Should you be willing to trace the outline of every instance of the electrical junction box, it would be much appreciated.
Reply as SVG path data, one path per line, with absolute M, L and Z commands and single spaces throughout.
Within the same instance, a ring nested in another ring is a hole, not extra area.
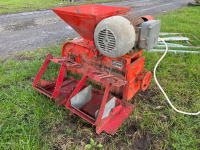
M 160 30 L 161 22 L 160 20 L 150 20 L 148 21 L 147 21 L 141 24 L 140 37 L 139 44 L 139 48 L 141 48 L 147 50 L 153 49 L 153 47 L 157 45 L 159 34 Z

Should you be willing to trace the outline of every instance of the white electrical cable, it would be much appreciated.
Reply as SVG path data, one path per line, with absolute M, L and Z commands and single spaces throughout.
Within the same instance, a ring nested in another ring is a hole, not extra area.
M 182 111 L 179 110 L 175 108 L 169 99 L 167 95 L 162 88 L 158 82 L 156 76 L 156 70 L 158 65 L 165 56 L 166 55 L 168 50 L 168 46 L 167 45 L 163 39 L 159 38 L 165 45 L 166 46 L 166 50 L 164 54 L 162 56 L 157 63 L 154 68 L 154 78 L 156 82 L 156 83 L 164 95 L 170 105 L 176 112 L 188 115 L 199 115 L 200 113 L 200 111 L 196 113 L 190 113 Z

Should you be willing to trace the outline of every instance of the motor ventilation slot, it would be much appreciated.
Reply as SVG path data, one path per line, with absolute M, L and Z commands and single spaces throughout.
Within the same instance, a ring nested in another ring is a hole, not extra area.
M 116 42 L 116 40 L 114 34 L 108 29 L 103 29 L 99 32 L 98 37 L 98 43 L 102 51 L 109 52 L 111 52 L 115 50 Z

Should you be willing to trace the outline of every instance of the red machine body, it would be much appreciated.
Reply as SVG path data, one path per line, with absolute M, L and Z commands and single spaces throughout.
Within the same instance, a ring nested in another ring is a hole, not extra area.
M 47 57 L 44 63 L 34 81 L 33 86 L 35 89 L 51 98 L 55 99 L 57 106 L 63 105 L 70 110 L 71 115 L 75 113 L 87 121 L 96 126 L 96 132 L 99 134 L 104 131 L 110 134 L 114 134 L 122 123 L 133 109 L 134 105 L 127 103 L 140 89 L 144 91 L 149 85 L 151 78 L 151 73 L 143 70 L 145 59 L 145 57 L 141 55 L 143 50 L 137 49 L 118 58 L 113 58 L 102 55 L 95 46 L 94 39 L 94 31 L 97 24 L 104 19 L 116 15 L 124 14 L 130 11 L 132 8 L 117 7 L 97 5 L 84 5 L 80 6 L 52 9 L 59 16 L 84 38 L 82 38 L 73 40 L 65 43 L 62 49 L 62 57 L 53 57 L 50 53 Z M 59 63 L 61 66 L 58 78 L 54 78 L 50 81 L 41 80 L 44 73 L 50 62 Z M 96 89 L 86 84 L 85 85 L 86 80 L 90 80 L 101 86 L 106 91 Z M 67 76 L 67 71 L 71 71 L 74 74 L 78 74 L 83 77 L 80 81 L 72 77 Z M 122 100 L 113 96 L 109 91 L 118 95 L 122 95 Z M 148 16 L 146 19 L 152 18 Z
M 126 100 L 130 100 L 142 87 L 143 92 L 147 88 L 151 78 L 151 74 L 146 74 L 150 77 L 145 77 L 149 80 L 142 81 L 146 73 L 143 69 L 145 58 L 142 54 L 143 49 L 139 51 L 134 54 L 130 53 L 118 58 L 113 58 L 105 56 L 102 55 L 96 48 L 93 42 L 80 38 L 82 39 L 78 39 L 71 41 L 65 43 L 62 49 L 62 57 L 70 59 L 78 63 L 82 64 L 83 67 L 79 68 L 69 68 L 69 69 L 73 74 L 77 74 L 84 75 L 84 71 L 90 68 L 91 70 L 95 70 L 95 69 L 104 71 L 111 75 L 115 76 L 119 78 L 127 81 L 127 85 Z M 114 87 L 112 85 L 110 91 L 116 94 L 121 95 L 123 90 L 119 87 Z M 113 61 L 119 64 L 113 65 Z M 100 83 L 96 82 L 96 84 L 98 84 L 103 85 Z M 95 80 L 92 81 L 95 82 Z

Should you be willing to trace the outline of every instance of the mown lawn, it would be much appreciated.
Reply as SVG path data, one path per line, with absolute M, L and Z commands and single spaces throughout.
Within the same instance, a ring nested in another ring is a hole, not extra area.
M 72 0 L 1 0 L 0 3 L 0 14 L 15 13 L 31 11 L 39 10 L 43 10 L 55 8 L 59 7 L 70 6 L 78 5 L 89 4 L 93 4 L 103 2 L 119 1 L 121 0 L 88 0 L 82 1 L 78 0 L 75 2 L 69 2 Z
M 51 53 L 55 56 L 61 56 L 61 49 L 63 42 L 61 44 L 17 54 L 0 62 L 0 149 L 84 149 L 85 145 L 90 143 L 90 138 L 103 145 L 103 149 L 179 149 L 200 150 L 200 116 L 189 116 L 177 113 L 170 107 L 155 83 L 153 78 L 148 89 L 144 92 L 140 92 L 129 102 L 137 106 L 129 117 L 122 125 L 114 136 L 108 135 L 105 132 L 98 136 L 95 132 L 95 128 L 76 115 L 69 117 L 69 111 L 62 107 L 56 107 L 54 101 L 41 94 L 39 95 L 31 86 L 33 81 L 47 54 Z M 168 53 L 159 66 L 157 70 L 157 76 L 160 83 L 175 106 L 179 109 L 190 112 L 196 112 L 200 110 L 200 54 L 180 54 Z M 161 32 L 172 32 L 191 33 L 200 38 L 200 8 L 185 8 L 157 17 L 157 19 L 161 19 L 162 23 Z M 144 52 L 144 56 L 146 57 L 145 68 L 152 72 L 157 60 L 161 57 L 162 53 Z M 48 76 L 56 77 L 59 69 L 59 66 L 53 64 L 48 72 Z

